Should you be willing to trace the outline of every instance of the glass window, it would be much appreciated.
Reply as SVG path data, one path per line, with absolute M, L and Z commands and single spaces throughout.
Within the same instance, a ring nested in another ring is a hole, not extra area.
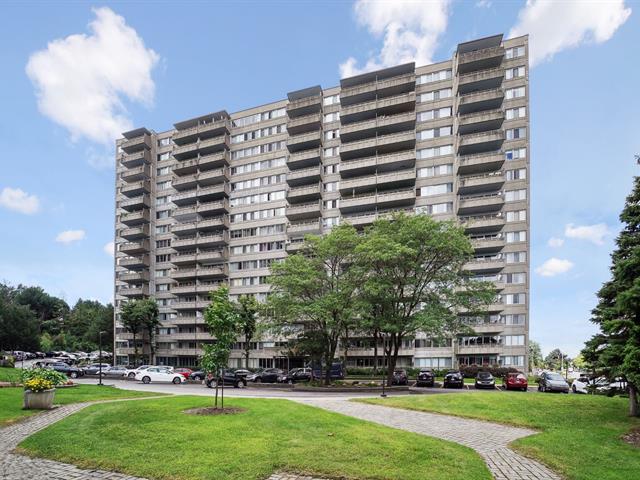
M 452 78 L 452 70 L 447 69 L 418 76 L 416 82 L 418 85 L 423 84 L 430 83 L 447 80 Z
M 526 221 L 526 210 L 518 210 L 514 211 L 507 211 L 506 214 L 506 220 L 507 222 L 511 222 Z
M 420 189 L 420 196 L 431 196 L 444 194 L 453 192 L 453 183 L 445 183 L 443 184 L 433 185 L 422 187 Z
M 417 172 L 418 178 L 439 176 L 444 175 L 448 175 L 453 173 L 453 164 L 441 164 L 443 165 L 438 165 L 430 167 L 419 168 Z
M 526 179 L 526 169 L 524 168 L 520 168 L 522 169 L 508 170 L 506 172 L 506 180 L 510 181 L 515 180 L 519 180 Z
M 435 147 L 417 150 L 417 158 L 421 159 L 428 158 L 436 157 L 437 156 L 448 155 L 453 153 L 453 145 L 445 145 L 443 146 Z

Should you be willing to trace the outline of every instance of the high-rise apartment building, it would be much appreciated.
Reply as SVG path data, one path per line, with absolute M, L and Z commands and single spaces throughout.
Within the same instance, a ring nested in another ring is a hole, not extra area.
M 204 328 L 202 313 L 208 302 L 208 292 L 223 282 L 229 285 L 232 298 L 249 293 L 262 301 L 269 292 L 269 265 L 298 250 L 305 234 L 321 234 L 343 221 L 362 229 L 379 216 L 396 210 L 425 213 L 439 219 L 456 218 L 464 225 L 475 247 L 475 258 L 466 267 L 480 279 L 494 282 L 501 294 L 484 316 L 466 319 L 477 333 L 443 342 L 421 336 L 407 341 L 400 352 L 399 365 L 444 368 L 467 364 L 498 364 L 526 369 L 529 319 L 529 97 L 527 36 L 506 40 L 499 35 L 460 44 L 451 60 L 420 67 L 410 63 L 343 79 L 339 86 L 326 89 L 317 86 L 289 93 L 286 99 L 236 113 L 219 112 L 176 123 L 173 130 L 158 133 L 142 128 L 127 132 L 117 141 L 115 302 L 117 309 L 129 299 L 153 296 L 159 304 L 162 325 L 157 334 L 157 363 L 195 367 L 203 343 L 213 341 Z M 251 345 L 253 366 L 292 366 L 304 360 L 287 358 L 287 338 L 261 338 Z M 373 366 L 373 346 L 370 338 L 355 338 L 349 347 L 349 366 Z M 116 312 L 115 349 L 118 363 L 130 363 L 134 339 L 119 323 Z M 231 361 L 237 366 L 244 347 L 239 341 Z

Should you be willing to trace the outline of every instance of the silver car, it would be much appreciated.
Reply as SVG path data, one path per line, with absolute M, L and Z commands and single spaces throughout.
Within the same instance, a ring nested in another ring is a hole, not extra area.
M 569 393 L 570 388 L 568 383 L 566 381 L 560 374 L 553 372 L 543 372 L 540 377 L 539 381 L 538 390 L 541 392 L 556 392 Z

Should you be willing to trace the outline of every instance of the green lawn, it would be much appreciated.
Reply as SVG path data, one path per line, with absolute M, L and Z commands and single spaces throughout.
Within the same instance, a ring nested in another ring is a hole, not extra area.
M 451 443 L 385 427 L 285 400 L 249 399 L 232 399 L 225 405 L 246 408 L 245 413 L 222 416 L 195 416 L 182 413 L 184 409 L 211 405 L 211 398 L 187 396 L 163 399 L 96 405 L 67 418 L 28 438 L 19 447 L 27 453 L 73 463 L 88 468 L 102 468 L 155 479 L 263 479 L 280 470 L 351 479 L 461 479 L 470 480 L 491 478 L 481 458 L 470 449 Z
M 473 392 L 465 395 L 445 395 L 394 397 L 386 399 L 363 399 L 359 401 L 417 410 L 429 411 L 482 419 L 538 429 L 542 433 L 515 441 L 513 447 L 527 456 L 538 459 L 568 479 L 577 480 L 605 480 L 638 478 L 640 470 L 640 449 L 624 443 L 619 437 L 631 429 L 640 427 L 640 420 L 627 417 L 628 400 L 621 398 L 610 398 L 601 396 L 577 395 Z
M 123 398 L 135 398 L 161 395 L 157 393 L 122 390 L 108 386 L 101 387 L 90 385 L 80 385 L 76 387 L 59 389 L 56 392 L 54 403 L 58 405 L 88 401 L 103 400 Z M 8 388 L 0 388 L 0 426 L 9 424 L 28 416 L 40 412 L 37 410 L 22 410 L 23 389 L 18 387 L 12 387 Z
M 20 383 L 20 376 L 23 369 L 17 368 L 0 367 L 0 382 Z

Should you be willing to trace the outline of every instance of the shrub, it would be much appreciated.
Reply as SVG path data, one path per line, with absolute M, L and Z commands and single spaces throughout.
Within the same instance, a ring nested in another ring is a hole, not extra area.
M 52 389 L 54 385 L 51 381 L 43 378 L 32 378 L 24 382 L 24 389 L 29 390 L 35 393 L 41 392 Z
M 0 367 L 15 368 L 15 358 L 11 355 L 6 355 L 2 354 L 4 355 L 0 355 Z
M 65 384 L 67 381 L 66 375 L 51 369 L 39 368 L 35 368 L 31 369 L 26 369 L 22 371 L 22 381 L 26 389 L 26 384 L 31 380 L 44 380 L 49 382 L 53 387 L 59 385 Z

